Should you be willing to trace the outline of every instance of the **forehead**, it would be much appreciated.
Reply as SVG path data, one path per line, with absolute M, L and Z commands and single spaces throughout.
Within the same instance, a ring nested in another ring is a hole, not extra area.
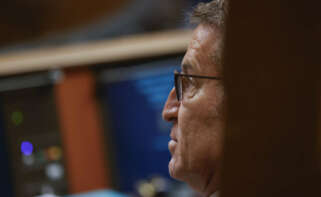
M 182 62 L 182 70 L 185 72 L 192 72 L 200 74 L 216 74 L 216 68 L 215 61 L 216 49 L 218 49 L 220 42 L 220 35 L 216 28 L 210 25 L 205 24 L 201 24 L 194 30 L 193 34 L 192 39 L 189 44 L 187 51 Z

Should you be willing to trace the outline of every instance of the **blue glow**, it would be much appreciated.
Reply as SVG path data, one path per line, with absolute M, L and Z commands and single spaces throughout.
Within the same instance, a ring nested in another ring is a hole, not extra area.
M 21 151 L 24 155 L 28 156 L 32 154 L 33 152 L 33 148 L 34 150 L 33 144 L 27 141 L 23 141 L 21 144 Z
M 167 99 L 168 95 L 172 88 L 174 83 L 174 79 L 173 74 L 172 72 L 168 72 L 161 75 L 154 75 L 151 77 L 146 78 L 137 80 L 134 84 L 138 91 L 143 94 L 146 98 L 151 107 L 157 110 L 161 110 Z

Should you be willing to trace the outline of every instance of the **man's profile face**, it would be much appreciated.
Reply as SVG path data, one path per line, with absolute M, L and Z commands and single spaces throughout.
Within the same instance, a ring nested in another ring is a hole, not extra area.
M 222 148 L 222 134 L 224 122 L 222 113 L 223 109 L 223 100 L 224 92 L 221 81 L 195 78 L 190 78 L 189 86 L 184 89 L 183 99 L 179 102 L 176 98 L 175 88 L 173 88 L 164 107 L 163 114 L 164 119 L 173 123 L 171 134 L 172 139 L 169 143 L 169 147 L 172 157 L 169 166 L 170 175 L 174 178 L 186 182 L 195 189 L 203 193 L 210 193 L 216 191 L 207 191 L 209 186 L 212 190 L 216 190 L 218 186 L 219 173 Z M 211 25 L 200 24 L 195 30 L 187 51 L 182 62 L 182 71 L 184 74 L 213 76 L 221 76 L 213 58 L 213 54 L 221 39 L 216 30 Z

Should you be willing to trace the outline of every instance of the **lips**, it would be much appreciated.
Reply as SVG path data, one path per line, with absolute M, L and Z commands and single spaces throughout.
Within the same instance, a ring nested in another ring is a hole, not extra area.
M 168 144 L 168 147 L 171 154 L 173 155 L 175 151 L 177 145 L 177 141 L 174 140 L 170 140 Z
M 176 135 L 177 129 L 177 125 L 175 125 L 177 124 L 173 125 L 173 127 L 172 127 L 170 135 L 171 139 L 168 144 L 168 147 L 171 154 L 172 155 L 174 154 L 178 141 Z
M 171 130 L 170 136 L 172 140 L 177 142 L 178 141 L 176 135 L 177 128 L 176 127 L 178 126 L 173 126 L 173 128 Z

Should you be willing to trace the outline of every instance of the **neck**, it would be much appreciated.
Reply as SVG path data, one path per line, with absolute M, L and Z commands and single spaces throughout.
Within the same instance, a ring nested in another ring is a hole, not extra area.
M 214 174 L 216 175 L 213 174 L 208 178 L 207 183 L 204 188 L 202 193 L 207 197 L 216 197 L 218 196 L 214 195 L 218 189 L 218 184 L 219 186 L 218 179 L 218 173 Z

